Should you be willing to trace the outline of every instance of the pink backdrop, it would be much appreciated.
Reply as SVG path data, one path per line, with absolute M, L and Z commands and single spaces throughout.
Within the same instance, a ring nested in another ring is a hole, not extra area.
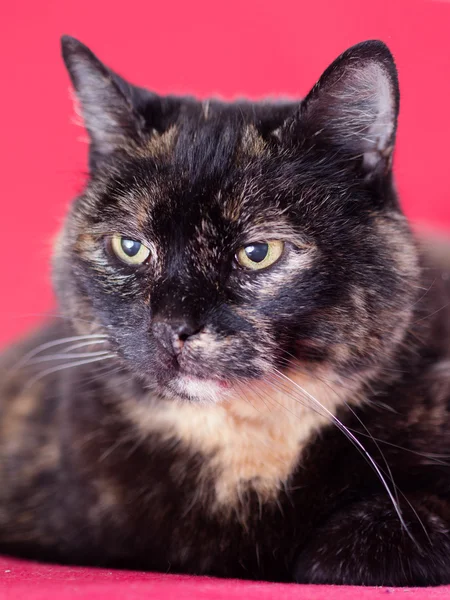
M 0 346 L 27 328 L 53 303 L 47 274 L 51 243 L 70 199 L 82 188 L 86 163 L 86 147 L 84 130 L 74 125 L 68 79 L 59 56 L 59 35 L 68 32 L 90 45 L 105 61 L 135 82 L 161 92 L 192 92 L 201 96 L 220 95 L 229 98 L 241 95 L 257 97 L 281 94 L 299 96 L 305 94 L 324 69 L 346 47 L 364 39 L 381 38 L 388 43 L 397 59 L 402 93 L 401 116 L 395 168 L 404 206 L 410 217 L 442 227 L 450 225 L 450 193 L 448 184 L 450 125 L 448 102 L 450 94 L 450 1 L 421 0 L 317 0 L 305 2 L 298 0 L 184 0 L 111 2 L 106 0 L 22 0 L 18 2 L 3 0 L 0 7 L 0 59 L 1 63 L 0 128 L 1 209 L 0 230 L 3 250 L 0 254 L 1 291 L 0 302 Z
M 71 123 L 72 112 L 68 79 L 59 56 L 59 37 L 63 32 L 79 37 L 113 67 L 135 82 L 163 93 L 176 92 L 227 96 L 304 95 L 328 64 L 345 48 L 364 39 L 379 38 L 387 42 L 397 59 L 402 94 L 401 113 L 395 168 L 405 210 L 412 219 L 443 228 L 450 227 L 449 155 L 450 125 L 449 103 L 450 89 L 450 1 L 441 0 L 305 0 L 167 0 L 160 2 L 145 0 L 114 1 L 110 0 L 2 0 L 0 7 L 0 97 L 1 241 L 0 345 L 5 343 L 35 323 L 53 305 L 48 268 L 51 243 L 71 198 L 82 188 L 86 166 L 85 133 Z M 115 575 L 82 570 L 35 567 L 6 559 L 0 562 L 0 598 L 133 598 L 137 597 L 194 598 L 372 598 L 385 597 L 386 590 L 328 589 L 229 583 L 153 576 Z M 410 591 L 409 598 L 449 597 L 446 588 L 430 592 Z

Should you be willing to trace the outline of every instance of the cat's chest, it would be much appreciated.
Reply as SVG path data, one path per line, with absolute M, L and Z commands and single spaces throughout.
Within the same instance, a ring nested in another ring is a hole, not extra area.
M 336 409 L 343 400 L 341 390 L 335 386 L 321 383 L 317 379 L 291 374 L 289 386 L 278 388 L 263 386 L 241 389 L 238 394 L 231 394 L 221 405 L 201 406 L 171 402 L 153 406 L 151 410 L 137 404 L 129 404 L 126 412 L 141 436 L 149 436 L 149 443 L 153 443 L 151 434 L 156 432 L 159 443 L 170 445 L 175 442 L 185 448 L 186 452 L 195 452 L 203 457 L 196 476 L 197 498 L 213 489 L 213 510 L 234 509 L 239 506 L 244 492 L 250 489 L 256 492 L 261 503 L 275 500 L 279 491 L 285 488 L 291 475 L 301 459 L 302 451 L 317 432 L 332 421 Z

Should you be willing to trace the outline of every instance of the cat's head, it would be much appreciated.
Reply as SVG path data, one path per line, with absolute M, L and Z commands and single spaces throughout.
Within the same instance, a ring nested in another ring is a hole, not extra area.
M 197 400 L 216 398 L 237 382 L 262 379 L 276 369 L 288 369 L 294 364 L 310 370 L 325 364 L 343 377 L 363 374 L 386 362 L 402 339 L 409 321 L 417 268 L 414 248 L 392 185 L 391 165 L 399 102 L 396 68 L 388 48 L 379 41 L 365 42 L 347 50 L 326 71 L 303 101 L 285 103 L 198 101 L 192 98 L 162 97 L 128 83 L 100 62 L 89 49 L 73 38 L 64 37 L 63 56 L 73 82 L 90 139 L 90 178 L 85 191 L 73 204 L 55 255 L 55 282 L 61 306 L 79 330 L 86 331 L 86 324 L 108 334 L 113 351 L 143 385 L 166 395 Z

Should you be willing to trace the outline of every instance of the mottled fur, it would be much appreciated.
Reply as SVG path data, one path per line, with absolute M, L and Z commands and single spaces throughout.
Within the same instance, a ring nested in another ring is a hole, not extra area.
M 0 365 L 0 551 L 55 561 L 299 582 L 410 585 L 450 583 L 450 415 L 450 260 L 447 246 L 428 247 L 413 236 L 398 203 L 391 172 L 399 99 L 396 70 L 390 53 L 381 42 L 366 42 L 348 50 L 329 67 L 304 101 L 286 103 L 198 101 L 191 98 L 161 97 L 125 82 L 75 39 L 63 38 L 63 52 L 90 138 L 90 177 L 84 193 L 75 200 L 54 248 L 54 281 L 62 317 L 4 354 Z M 284 253 L 274 265 L 256 273 L 243 270 L 235 262 L 236 251 L 247 244 L 270 240 L 284 241 Z M 136 267 L 119 262 L 107 241 L 116 233 L 145 244 L 150 251 L 149 263 Z M 191 332 L 183 339 L 174 333 L 180 323 Z

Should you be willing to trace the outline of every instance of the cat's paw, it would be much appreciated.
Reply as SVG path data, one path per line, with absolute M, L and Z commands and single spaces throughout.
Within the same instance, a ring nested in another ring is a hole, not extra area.
M 356 504 L 335 515 L 315 533 L 314 537 L 296 558 L 293 574 L 295 581 L 303 583 L 363 585 L 420 586 L 450 584 L 450 564 L 447 559 L 450 554 L 449 507 L 445 502 L 435 498 L 419 501 L 403 507 L 402 514 L 404 525 L 400 522 L 399 517 L 389 499 L 380 498 Z

